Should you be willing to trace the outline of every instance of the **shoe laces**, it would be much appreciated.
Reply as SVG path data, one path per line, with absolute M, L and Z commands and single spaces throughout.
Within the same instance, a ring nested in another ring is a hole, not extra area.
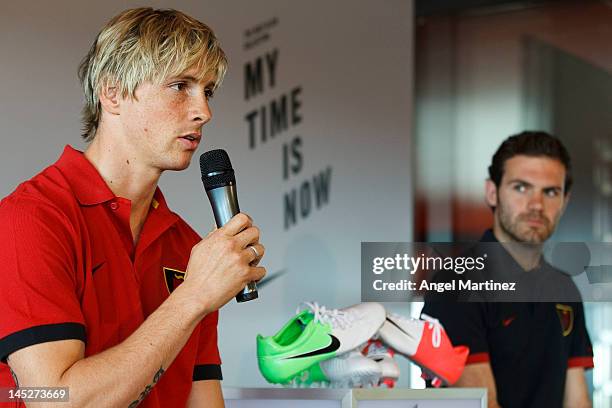
M 422 313 L 421 317 L 424 321 L 428 322 L 429 328 L 432 329 L 432 344 L 434 348 L 439 348 L 441 341 L 441 331 L 442 327 L 438 319 L 432 317 L 426 314 Z
M 304 309 L 308 309 L 313 313 L 315 322 L 327 323 L 333 327 L 343 329 L 351 326 L 352 324 L 357 318 L 354 312 L 349 312 L 336 309 L 328 309 L 324 306 L 319 305 L 317 302 L 302 302 L 298 307 L 296 313 L 303 311 Z

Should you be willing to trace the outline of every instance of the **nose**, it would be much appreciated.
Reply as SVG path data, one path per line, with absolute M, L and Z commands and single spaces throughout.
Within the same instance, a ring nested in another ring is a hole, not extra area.
M 543 200 L 544 198 L 542 192 L 537 191 L 532 194 L 529 198 L 528 206 L 530 210 L 535 210 L 539 211 L 543 209 Z
M 197 96 L 193 96 L 192 99 L 190 114 L 190 120 L 197 123 L 200 126 L 204 125 L 212 119 L 212 112 L 210 108 L 208 99 L 203 93 Z

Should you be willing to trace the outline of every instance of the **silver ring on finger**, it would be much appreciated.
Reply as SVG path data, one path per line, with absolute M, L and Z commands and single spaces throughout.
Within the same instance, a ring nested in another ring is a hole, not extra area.
M 254 247 L 256 246 L 249 245 L 248 248 L 252 250 L 255 256 L 255 260 L 256 259 L 260 258 L 260 256 L 256 248 Z

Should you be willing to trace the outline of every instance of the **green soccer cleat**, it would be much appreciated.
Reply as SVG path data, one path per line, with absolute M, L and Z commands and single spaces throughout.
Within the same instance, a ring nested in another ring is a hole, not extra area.
M 308 310 L 304 310 L 289 321 L 276 335 L 268 337 L 257 335 L 257 349 L 259 369 L 268 382 L 284 384 L 289 382 L 298 374 L 321 361 L 334 357 L 340 345 L 338 339 L 331 334 L 331 325 L 314 321 L 314 315 Z
M 385 319 L 386 313 L 382 305 L 375 303 L 368 303 L 358 304 L 341 310 L 333 309 L 328 309 L 315 303 L 305 303 L 306 308 L 293 317 L 277 334 L 269 337 L 257 336 L 257 352 L 259 369 L 268 382 L 279 384 L 288 384 L 299 375 L 314 365 L 347 352 L 366 342 L 380 327 Z M 321 382 L 319 370 L 311 370 L 313 378 Z

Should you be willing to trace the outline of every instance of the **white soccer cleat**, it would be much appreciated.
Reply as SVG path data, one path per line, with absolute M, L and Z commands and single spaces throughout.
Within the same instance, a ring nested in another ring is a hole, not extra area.
M 329 309 L 314 302 L 302 302 L 298 308 L 298 312 L 308 309 L 314 314 L 314 320 L 330 326 L 332 335 L 340 342 L 339 346 L 335 353 L 336 357 L 355 349 L 366 343 L 381 327 L 385 321 L 386 317 L 386 311 L 381 304 L 373 302 L 361 303 L 341 309 Z
M 324 361 L 320 363 L 320 367 L 330 383 L 332 387 L 343 388 L 354 388 L 372 386 L 377 385 L 382 374 L 381 367 L 376 362 L 364 356 L 358 350 L 353 350 L 339 357 Z

